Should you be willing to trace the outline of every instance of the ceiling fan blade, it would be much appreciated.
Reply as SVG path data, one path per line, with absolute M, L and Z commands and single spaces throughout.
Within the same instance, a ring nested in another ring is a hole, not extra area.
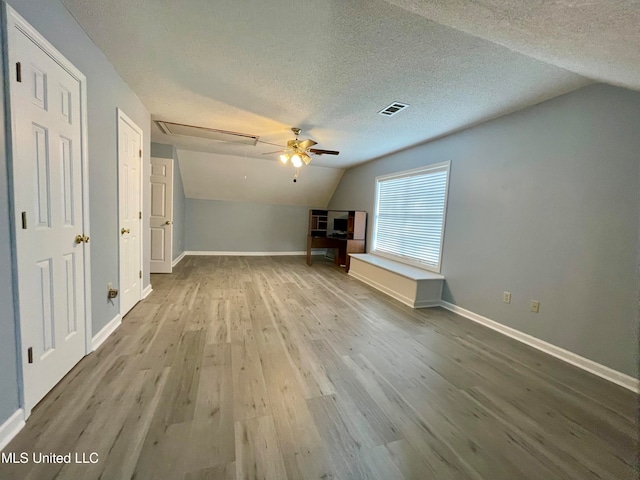
M 323 154 L 332 155 L 339 155 L 339 151 L 332 150 L 314 149 L 309 149 L 309 152 L 314 154 L 317 155 L 325 155 Z
M 301 141 L 298 143 L 298 147 L 303 151 L 304 151 L 313 146 L 317 144 L 318 143 L 310 139 L 308 139 L 306 140 Z

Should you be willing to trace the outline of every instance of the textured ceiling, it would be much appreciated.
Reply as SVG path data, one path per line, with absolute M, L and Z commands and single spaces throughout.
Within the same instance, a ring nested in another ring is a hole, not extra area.
M 340 150 L 339 157 L 316 157 L 311 165 L 344 168 L 456 131 L 587 85 L 593 81 L 574 72 L 609 82 L 638 87 L 637 2 L 504 1 L 492 0 L 318 0 L 251 2 L 244 0 L 153 0 L 88 2 L 84 0 L 61 0 L 156 119 L 258 135 L 262 141 L 283 146 L 291 137 L 290 126 L 301 127 L 301 138 L 313 138 L 320 148 Z M 153 124 L 152 141 L 175 144 L 180 150 L 215 153 L 217 168 L 233 157 L 260 159 L 269 170 L 286 168 L 261 153 L 278 149 L 264 142 L 252 147 L 166 136 Z M 394 101 L 409 103 L 410 107 L 393 117 L 382 117 L 376 113 Z M 195 191 L 190 182 L 195 176 L 184 179 L 187 192 Z M 239 171 L 225 173 L 234 179 L 240 178 Z
M 454 0 L 386 0 L 391 3 L 429 19 L 507 47 L 512 50 L 603 82 L 640 90 L 640 0 Z

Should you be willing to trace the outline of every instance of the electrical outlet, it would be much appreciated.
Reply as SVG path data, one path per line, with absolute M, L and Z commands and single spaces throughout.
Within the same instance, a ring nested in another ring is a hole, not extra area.
M 118 294 L 118 290 L 113 288 L 111 282 L 109 282 L 108 285 L 108 299 L 112 299 L 116 298 Z
M 511 303 L 511 294 L 512 293 L 504 291 L 506 292 L 503 292 L 503 302 L 509 304 Z
M 530 305 L 530 311 L 534 313 L 539 313 L 540 303 L 540 302 L 535 300 L 531 300 Z

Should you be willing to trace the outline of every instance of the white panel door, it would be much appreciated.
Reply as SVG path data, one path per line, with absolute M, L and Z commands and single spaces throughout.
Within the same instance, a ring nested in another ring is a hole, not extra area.
M 119 172 L 119 239 L 120 289 L 121 293 L 120 306 L 120 312 L 123 317 L 142 297 L 142 267 L 141 262 L 142 254 L 141 224 L 142 226 L 141 199 L 142 136 L 141 130 L 122 112 L 118 110 L 118 150 Z
M 69 71 L 50 56 L 52 49 L 44 39 L 32 40 L 39 37 L 13 11 L 9 9 L 8 31 L 9 45 L 11 126 L 13 143 L 12 160 L 20 326 L 24 392 L 24 407 L 27 414 L 44 396 L 86 353 L 85 324 L 85 256 L 89 254 L 83 223 L 83 133 L 81 119 L 81 103 L 84 78 L 77 70 Z M 57 59 L 64 58 L 56 51 Z
M 172 234 L 173 178 L 173 160 L 164 158 L 151 158 L 151 202 L 150 223 L 151 245 L 150 273 L 172 273 Z

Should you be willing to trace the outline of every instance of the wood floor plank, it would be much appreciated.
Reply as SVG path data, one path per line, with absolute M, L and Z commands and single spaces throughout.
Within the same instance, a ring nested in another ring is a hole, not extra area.
M 314 351 L 326 369 L 329 376 L 336 386 L 337 408 L 346 414 L 347 421 L 352 422 L 352 430 L 356 432 L 360 441 L 372 447 L 392 442 L 401 438 L 396 426 L 370 396 L 360 381 L 344 363 L 344 358 L 338 357 L 335 351 L 325 341 L 314 341 Z
M 78 438 L 76 446 L 73 450 L 87 453 L 96 452 L 105 459 L 113 449 L 120 436 L 127 426 L 125 423 L 133 409 L 140 407 L 140 399 L 144 396 L 143 392 L 148 376 L 143 372 L 138 372 L 128 384 L 128 388 L 107 399 L 87 427 Z M 74 462 L 63 465 L 58 478 L 81 478 L 89 480 L 99 479 L 110 464 L 106 462 L 89 464 L 79 464 Z M 127 439 L 132 448 L 138 448 L 139 438 L 132 439 Z M 81 445 L 92 447 L 91 452 L 87 452 Z M 160 382 L 163 377 L 156 379 Z
M 375 478 L 373 472 L 363 459 L 361 452 L 362 444 L 357 440 L 357 436 L 344 417 L 340 412 L 336 404 L 337 400 L 335 395 L 316 397 L 307 400 L 308 407 L 314 418 L 316 426 L 323 439 L 333 463 L 334 468 L 340 478 L 354 480 Z
M 188 472 L 185 476 L 183 480 L 236 480 L 236 469 L 235 462 L 229 464 L 217 466 L 195 471 Z
M 231 345 L 233 389 L 234 395 L 234 419 L 239 420 L 266 415 L 270 413 L 270 407 L 256 341 L 250 337 L 242 341 L 233 341 Z
M 444 437 L 437 434 L 434 430 L 416 411 L 380 371 L 362 355 L 344 358 L 345 363 L 361 381 L 373 399 L 397 427 L 403 437 L 411 448 L 407 447 L 411 454 L 415 450 L 427 467 L 424 471 L 425 475 L 443 480 L 452 479 L 458 480 L 471 478 L 478 479 L 483 477 L 454 450 Z M 411 465 L 417 462 L 411 456 Z M 396 441 L 387 445 L 397 445 Z
M 388 479 L 489 480 L 500 479 L 637 480 L 639 443 L 636 394 L 441 308 L 412 309 L 346 275 L 332 263 L 319 258 L 309 268 L 302 257 L 186 257 L 178 264 L 171 275 L 152 275 L 153 293 L 124 316 L 122 324 L 95 352 L 86 357 L 35 407 L 25 427 L 2 453 L 98 453 L 98 464 L 0 463 L 0 479 L 23 480 L 98 479 L 105 480 L 314 479 L 319 480 Z
M 168 424 L 161 432 L 152 429 L 147 436 L 131 480 L 173 480 L 184 477 L 185 471 L 191 471 L 190 466 L 185 464 L 185 460 L 189 447 L 189 439 L 191 434 L 192 422 Z
M 283 349 L 280 353 L 273 353 L 262 356 L 265 378 L 272 408 L 274 422 L 281 448 L 287 476 L 290 480 L 299 479 L 323 479 L 327 480 L 336 478 L 324 445 L 313 418 L 307 407 L 302 389 L 299 384 L 286 354 Z
M 129 411 L 120 431 L 107 455 L 120 459 L 118 462 L 108 462 L 100 478 L 131 478 L 133 474 L 145 439 L 154 414 L 161 399 L 162 392 L 169 373 L 169 367 L 159 372 L 149 370 L 140 372 L 144 378 L 142 391 L 135 399 L 135 404 Z M 81 471 L 79 476 L 84 476 L 85 472 Z
M 409 480 L 422 480 L 426 478 L 446 478 L 443 476 L 435 477 L 431 477 L 433 470 L 431 466 L 417 451 L 408 440 L 402 439 L 386 445 L 385 448 L 387 449 L 392 460 L 400 471 L 404 479 Z
M 202 357 L 204 348 L 205 334 L 201 329 L 197 331 L 185 331 L 177 347 L 177 352 L 172 365 L 167 386 L 171 392 L 172 400 L 168 419 L 168 423 L 181 423 L 193 420 L 196 402 L 196 397 L 199 384 Z
M 231 325 L 230 327 L 231 307 L 230 300 L 220 299 L 211 299 L 211 307 L 212 315 L 207 328 L 207 336 L 206 340 L 207 344 L 216 343 L 230 343 L 231 339 L 230 335 Z
M 362 460 L 368 465 L 376 480 L 404 480 L 405 477 L 393 460 L 392 456 L 384 444 L 370 449 L 362 449 L 361 454 Z
M 549 463 L 545 457 L 538 452 L 535 445 L 516 432 L 512 426 L 500 422 L 472 402 L 460 391 L 454 392 L 430 402 L 424 400 L 431 397 L 428 389 L 415 388 L 402 392 L 405 398 L 438 435 L 446 441 L 465 461 L 485 477 L 491 475 L 497 479 L 525 478 L 534 480 L 539 478 L 552 479 L 567 478 L 562 470 Z
M 270 314 L 278 331 L 291 363 L 295 367 L 295 372 L 307 398 L 326 395 L 334 393 L 334 385 L 327 376 L 322 363 L 315 359 L 311 347 L 298 332 L 295 322 L 291 317 L 285 306 L 273 298 L 266 300 Z
M 193 423 L 189 439 L 189 448 L 186 455 L 186 462 L 190 469 L 198 470 L 230 464 L 235 461 L 233 406 L 233 387 L 231 369 L 231 349 L 229 344 L 205 346 L 206 352 L 199 378 L 199 387 L 196 400 Z
M 279 446 L 275 426 L 271 415 L 250 418 L 237 421 L 235 431 L 236 461 L 236 472 L 237 478 L 245 480 L 286 480 L 287 476 Z
M 584 447 L 577 438 L 567 441 L 556 441 L 560 438 L 554 435 L 556 442 L 549 442 L 550 433 L 537 420 L 513 405 L 508 401 L 495 396 L 481 387 L 476 387 L 467 393 L 473 400 L 486 407 L 487 411 L 493 414 L 498 419 L 518 430 L 520 434 L 526 437 L 530 443 L 534 444 L 539 454 L 565 472 L 565 477 L 577 480 L 596 478 L 605 478 L 611 473 L 609 469 L 601 465 L 599 461 L 591 458 L 589 446 Z

